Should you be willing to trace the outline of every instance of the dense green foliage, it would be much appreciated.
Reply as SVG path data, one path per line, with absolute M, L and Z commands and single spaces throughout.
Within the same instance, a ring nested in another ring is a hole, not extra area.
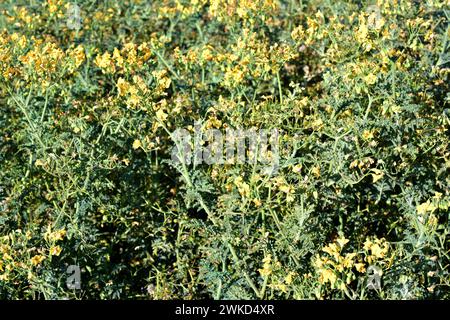
M 449 62 L 449 2 L 445 0 L 379 0 L 376 4 L 362 1 L 302 0 L 246 0 L 72 1 L 60 0 L 46 1 L 2 0 L 0 6 L 0 299 L 60 299 L 64 298 L 139 299 L 235 299 L 450 299 L 450 233 Z M 170 133 L 181 128 L 192 131 L 196 121 L 205 129 L 252 128 L 280 130 L 280 167 L 275 175 L 266 175 L 254 164 L 179 164 L 170 160 L 174 142 Z M 81 290 L 66 287 L 68 265 L 81 267 Z M 368 269 L 372 264 L 382 269 L 380 289 L 367 289 Z M 81 22 L 73 7 L 79 5 Z

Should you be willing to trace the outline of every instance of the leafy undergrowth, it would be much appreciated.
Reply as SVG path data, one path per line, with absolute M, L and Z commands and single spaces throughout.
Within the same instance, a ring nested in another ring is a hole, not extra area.
M 2 0 L 0 8 L 0 299 L 203 299 L 450 299 L 449 220 L 450 205 L 449 90 L 449 3 L 445 0 L 380 0 L 376 2 L 317 0 L 244 0 L 78 1 L 54 0 L 42 1 Z M 266 174 L 254 163 L 179 163 L 171 156 L 174 145 L 172 132 L 181 128 L 193 133 L 198 125 L 202 133 L 208 129 L 247 128 L 278 130 L 279 164 L 276 174 Z M 67 287 L 67 267 L 75 265 L 81 268 L 81 290 Z M 381 281 L 375 289 L 368 286 L 376 266 Z

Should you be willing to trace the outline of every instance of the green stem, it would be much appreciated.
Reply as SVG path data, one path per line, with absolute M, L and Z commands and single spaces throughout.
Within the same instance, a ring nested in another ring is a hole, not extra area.
M 200 193 L 197 192 L 197 200 L 202 208 L 207 213 L 208 217 L 215 227 L 219 225 L 211 210 L 209 208 L 204 201 Z M 181 159 L 182 171 L 180 172 L 185 180 L 185 181 L 189 188 L 195 189 L 191 179 L 185 162 L 183 157 L 178 157 Z M 260 293 L 253 281 L 244 269 L 242 272 L 248 284 L 252 289 L 257 296 L 261 298 Z M 241 260 L 238 257 L 234 248 L 231 243 L 229 243 L 227 239 L 223 238 L 222 239 L 229 248 L 233 258 L 234 262 L 239 266 Z M 181 149 L 176 140 L 168 129 L 162 121 L 160 121 L 155 115 L 155 118 L 158 122 L 169 135 L 174 142 L 177 146 L 178 150 L 182 150 Z
M 282 90 L 281 84 L 280 75 L 279 71 L 277 71 L 277 78 L 278 86 L 280 101 L 281 105 L 283 103 L 283 99 Z

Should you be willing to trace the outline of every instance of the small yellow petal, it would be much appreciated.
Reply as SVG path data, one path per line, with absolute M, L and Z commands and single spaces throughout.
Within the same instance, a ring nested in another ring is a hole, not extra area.
M 141 141 L 137 139 L 135 140 L 134 141 L 132 146 L 134 150 L 136 150 L 142 147 Z
M 349 239 L 347 239 L 344 237 L 340 238 L 339 237 L 336 241 L 342 249 L 344 246 L 344 245 L 348 243 L 349 241 Z
M 371 174 L 373 179 L 373 183 L 375 183 L 381 179 L 384 175 L 384 172 L 380 171 L 382 170 L 377 169 L 372 169 L 372 172 L 374 173 Z
M 60 246 L 53 246 L 55 247 L 51 247 L 50 250 L 50 255 L 55 256 L 59 256 L 62 250 Z

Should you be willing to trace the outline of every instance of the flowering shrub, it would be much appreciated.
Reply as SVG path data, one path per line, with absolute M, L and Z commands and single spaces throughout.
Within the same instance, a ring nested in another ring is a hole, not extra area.
M 0 259 L 0 298 L 5 299 L 133 299 L 446 299 L 450 298 L 450 234 L 449 61 L 449 3 L 445 0 L 379 0 L 375 2 L 314 0 L 230 0 L 22 1 L 0 2 Z M 182 128 L 192 135 L 192 149 L 216 145 L 206 138 L 208 130 L 224 131 L 235 128 L 277 131 L 277 146 L 265 150 L 269 160 L 277 157 L 277 170 L 269 173 L 252 161 L 240 162 L 233 156 L 220 163 L 174 161 L 173 154 L 178 142 L 173 133 Z M 75 266 L 80 269 L 80 287 L 68 286 L 68 272 Z

